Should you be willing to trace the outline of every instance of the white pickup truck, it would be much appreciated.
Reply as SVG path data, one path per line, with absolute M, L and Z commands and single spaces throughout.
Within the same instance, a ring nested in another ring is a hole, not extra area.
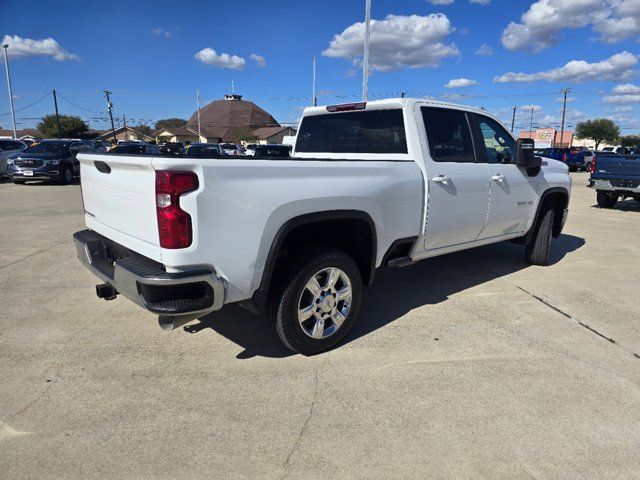
M 499 121 L 483 110 L 417 99 L 392 99 L 305 109 L 291 158 L 240 157 L 211 159 L 95 154 L 80 154 L 82 191 L 87 229 L 74 234 L 79 259 L 105 283 L 97 286 L 98 297 L 112 300 L 119 293 L 159 316 L 162 328 L 172 329 L 232 302 L 265 315 L 282 344 L 298 353 L 314 354 L 332 347 L 342 340 L 357 319 L 364 286 L 371 283 L 378 268 L 404 266 L 426 258 L 506 240 L 523 244 L 527 263 L 541 265 L 548 263 L 551 240 L 561 234 L 567 214 L 572 180 L 562 162 L 533 156 L 533 140 L 515 140 Z

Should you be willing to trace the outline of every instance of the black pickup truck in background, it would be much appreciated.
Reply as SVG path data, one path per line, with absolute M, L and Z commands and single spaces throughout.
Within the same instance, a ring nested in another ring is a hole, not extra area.
M 640 202 L 640 155 L 627 155 L 600 153 L 592 163 L 591 168 L 591 174 L 588 186 L 596 190 L 597 194 L 597 202 L 600 207 L 606 208 L 610 208 L 614 207 L 618 200 L 630 197 Z

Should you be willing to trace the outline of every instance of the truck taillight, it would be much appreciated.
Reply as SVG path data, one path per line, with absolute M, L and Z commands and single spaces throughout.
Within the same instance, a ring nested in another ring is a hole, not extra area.
M 595 154 L 592 158 L 592 159 L 590 167 L 590 173 L 592 174 L 596 173 L 597 156 L 596 158 Z
M 169 171 L 156 171 L 156 205 L 160 245 L 162 248 L 173 249 L 185 248 L 191 245 L 192 239 L 192 227 L 190 215 L 180 208 L 180 197 L 189 192 L 196 190 L 199 185 L 197 175 L 193 172 Z

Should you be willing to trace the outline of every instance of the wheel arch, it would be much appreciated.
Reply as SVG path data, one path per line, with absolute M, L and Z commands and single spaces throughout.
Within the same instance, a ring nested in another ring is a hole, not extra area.
M 550 204 L 554 207 L 555 211 L 553 231 L 553 237 L 556 238 L 560 235 L 564 226 L 563 221 L 564 211 L 568 208 L 569 200 L 569 192 L 567 188 L 563 187 L 553 187 L 544 191 L 539 202 L 533 224 L 525 237 L 525 243 L 529 243 L 533 236 L 535 229 L 538 224 L 543 207 Z
M 281 255 L 288 239 L 292 239 L 298 233 L 308 229 L 342 225 L 346 223 L 356 224 L 360 234 L 365 236 L 366 247 L 355 253 L 347 249 L 346 253 L 352 254 L 361 272 L 364 285 L 369 285 L 374 279 L 377 251 L 377 238 L 375 222 L 367 212 L 360 210 L 330 210 L 299 215 L 288 220 L 279 228 L 274 237 L 269 248 L 259 286 L 249 301 L 241 302 L 241 305 L 251 311 L 258 312 L 263 310 L 278 265 L 282 263 Z M 333 242 L 329 242 L 326 246 L 334 246 Z

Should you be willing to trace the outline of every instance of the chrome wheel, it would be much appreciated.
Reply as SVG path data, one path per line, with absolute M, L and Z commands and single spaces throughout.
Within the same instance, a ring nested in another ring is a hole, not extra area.
M 64 175 L 65 182 L 70 185 L 73 181 L 73 175 L 71 169 L 66 169 Z
M 308 280 L 301 294 L 298 304 L 298 321 L 305 334 L 313 339 L 320 340 L 330 337 L 337 332 L 345 321 L 351 308 L 353 295 L 351 281 L 344 271 L 333 266 L 319 271 Z

